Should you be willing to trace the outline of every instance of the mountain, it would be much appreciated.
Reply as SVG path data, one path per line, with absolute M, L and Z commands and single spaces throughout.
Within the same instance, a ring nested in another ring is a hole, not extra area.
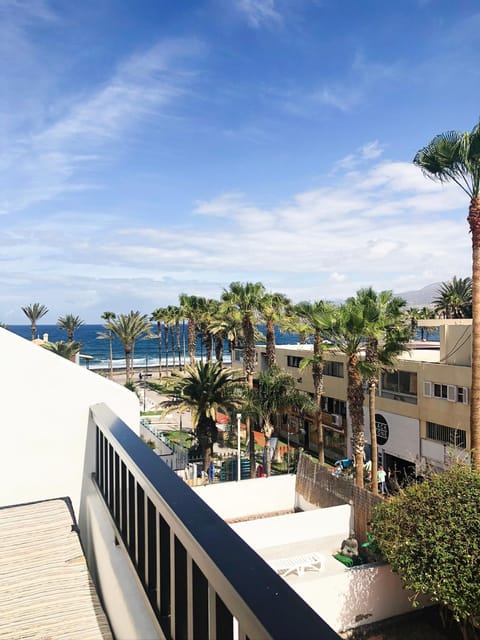
M 432 300 L 436 297 L 438 290 L 442 283 L 441 282 L 437 282 L 428 285 L 418 290 L 396 293 L 397 296 L 404 298 L 407 302 L 407 307 L 420 307 L 429 306 L 432 304 Z

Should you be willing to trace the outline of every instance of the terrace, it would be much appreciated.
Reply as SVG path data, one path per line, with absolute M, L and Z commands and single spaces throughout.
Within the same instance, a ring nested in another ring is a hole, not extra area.
M 125 389 L 48 352 L 0 328 L 0 347 L 8 366 L 0 374 L 3 396 L 1 412 L 3 461 L 0 467 L 0 503 L 4 517 L 14 512 L 14 505 L 46 501 L 66 495 L 70 498 L 82 546 L 99 599 L 91 592 L 95 612 L 100 602 L 114 638 L 260 639 L 302 637 L 328 640 L 339 637 L 317 613 L 194 492 L 173 473 L 139 438 L 139 408 L 137 398 Z M 81 628 L 80 613 L 63 612 L 58 601 L 41 592 L 37 608 L 25 607 L 25 619 L 14 621 L 4 637 L 19 638 L 27 632 L 33 637 L 55 636 L 53 628 L 42 627 L 38 611 L 48 611 L 57 622 L 60 615 L 65 627 L 73 625 L 72 637 L 87 638 Z M 0 591 L 2 611 L 12 613 L 12 596 L 23 591 L 22 573 L 14 561 L 8 590 Z M 71 566 L 68 558 L 57 563 L 62 574 Z M 24 555 L 26 547 L 20 539 L 14 553 Z M 40 576 L 48 567 L 36 566 L 36 572 Z

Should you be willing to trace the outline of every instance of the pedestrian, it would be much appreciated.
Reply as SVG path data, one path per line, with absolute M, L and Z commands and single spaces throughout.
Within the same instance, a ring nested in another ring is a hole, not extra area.
M 383 495 L 388 495 L 388 491 L 386 483 L 386 479 L 387 475 L 382 465 L 379 465 L 377 473 L 377 477 L 378 489 L 379 493 Z
M 211 483 L 213 482 L 215 473 L 215 466 L 213 461 L 211 461 L 209 465 L 207 474 L 208 476 L 208 482 Z

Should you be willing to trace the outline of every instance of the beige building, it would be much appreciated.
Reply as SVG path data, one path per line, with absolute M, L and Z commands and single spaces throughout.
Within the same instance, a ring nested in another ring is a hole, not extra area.
M 438 329 L 439 341 L 416 342 L 409 345 L 409 351 L 402 354 L 394 371 L 383 371 L 380 377 L 376 401 L 376 419 L 379 460 L 386 468 L 395 469 L 401 476 L 405 473 L 419 475 L 427 468 L 443 469 L 456 457 L 466 455 L 470 447 L 469 416 L 469 396 L 471 381 L 471 320 L 425 320 L 418 324 Z M 322 418 L 326 457 L 328 462 L 351 456 L 351 427 L 348 414 L 347 393 L 346 359 L 333 348 L 325 353 L 323 409 Z M 311 354 L 313 345 L 277 345 L 277 364 L 296 377 L 299 389 L 314 394 L 311 369 L 300 370 L 301 360 Z M 282 436 L 314 452 L 318 450 L 318 437 L 311 419 L 307 416 L 293 416 L 283 419 Z M 365 420 L 366 452 L 368 457 L 370 446 L 368 404 L 366 395 L 364 411 Z M 265 346 L 257 346 L 257 369 L 262 370 L 266 368 Z

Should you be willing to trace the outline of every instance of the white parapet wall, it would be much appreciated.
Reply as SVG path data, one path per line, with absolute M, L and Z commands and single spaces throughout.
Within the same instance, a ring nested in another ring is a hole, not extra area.
M 220 517 L 226 520 L 240 519 L 268 514 L 279 513 L 294 509 L 295 499 L 295 475 L 281 475 L 267 478 L 262 478 L 211 484 L 192 488 Z
M 351 511 L 351 505 L 341 505 L 324 509 L 319 509 L 293 514 L 280 515 L 272 518 L 263 518 L 251 521 L 233 523 L 231 528 L 252 547 L 257 550 L 274 545 L 290 545 L 315 539 L 337 536 L 339 545 L 343 539 L 348 537 L 350 531 Z
M 3 365 L 0 370 L 0 386 L 2 397 L 0 405 L 0 506 L 9 505 L 64 496 L 71 498 L 77 517 L 80 501 L 89 410 L 91 404 L 104 403 L 137 433 L 139 432 L 139 402 L 135 395 L 122 386 L 110 381 L 4 329 L 0 329 L 0 351 Z

